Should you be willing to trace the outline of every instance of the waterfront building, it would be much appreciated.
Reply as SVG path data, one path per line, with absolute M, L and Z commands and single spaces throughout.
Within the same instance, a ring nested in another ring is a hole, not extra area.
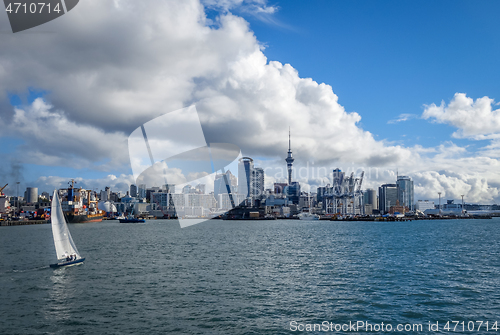
M 291 137 L 290 128 L 289 130 L 289 149 L 287 154 L 287 158 L 285 160 L 287 164 L 288 176 L 288 184 L 291 185 L 292 183 L 292 172 L 294 159 L 292 155 L 291 144 Z
M 217 203 L 218 209 L 223 210 L 229 210 L 233 209 L 233 207 L 231 203 L 231 200 L 228 193 L 227 192 L 225 193 L 219 193 L 216 199 L 217 199 Z M 246 200 L 246 196 L 242 194 L 233 193 L 232 196 L 235 206 L 237 206 L 241 204 Z
M 395 184 L 385 184 L 380 186 L 379 189 L 379 210 L 383 213 L 388 213 L 391 206 L 395 206 L 397 202 L 398 198 L 398 194 L 397 185 Z
M 25 196 L 26 202 L 29 204 L 33 204 L 38 202 L 38 188 L 34 187 L 29 187 L 26 189 Z
M 426 210 L 431 209 L 435 209 L 435 205 L 434 201 L 424 200 L 419 200 L 416 202 L 415 209 L 422 212 L 423 212 Z
M 208 209 L 212 209 L 217 207 L 217 204 L 213 194 L 199 194 L 193 193 L 191 194 L 187 194 L 187 202 L 187 207 L 202 207 Z
M 135 197 L 134 198 L 138 196 L 138 189 L 136 185 L 135 184 L 131 184 L 133 185 L 130 185 L 130 193 L 129 193 L 131 197 Z
M 414 206 L 414 186 L 413 182 L 410 177 L 406 176 L 397 176 L 397 186 L 398 198 L 400 205 L 408 207 L 410 211 L 414 211 L 415 207 Z

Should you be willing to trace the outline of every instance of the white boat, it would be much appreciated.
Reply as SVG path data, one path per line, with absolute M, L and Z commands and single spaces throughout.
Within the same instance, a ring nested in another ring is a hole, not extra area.
M 80 264 L 86 259 L 81 257 L 74 243 L 69 230 L 63 213 L 61 203 L 57 191 L 54 191 L 51 207 L 51 222 L 54 241 L 58 262 L 49 266 L 55 268 L 78 264 Z
M 305 211 L 305 210 L 297 215 L 297 217 L 301 220 L 307 220 L 311 221 L 312 220 L 319 220 L 320 218 L 321 217 L 317 214 L 315 214 L 311 213 L 311 207 L 310 194 L 308 194 L 308 211 Z
M 308 212 L 304 212 L 300 213 L 296 216 L 301 220 L 319 220 L 320 218 L 321 217 L 317 214 L 313 214 Z

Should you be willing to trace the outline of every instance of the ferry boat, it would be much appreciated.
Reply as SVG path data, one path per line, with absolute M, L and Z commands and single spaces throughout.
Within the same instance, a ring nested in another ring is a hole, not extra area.
M 71 179 L 70 183 L 70 187 L 66 189 L 61 189 L 58 191 L 61 199 L 62 210 L 68 223 L 100 222 L 105 215 L 104 211 L 98 209 L 97 201 L 96 199 L 92 200 L 91 190 L 86 190 L 81 188 L 77 189 L 74 187 L 75 181 Z

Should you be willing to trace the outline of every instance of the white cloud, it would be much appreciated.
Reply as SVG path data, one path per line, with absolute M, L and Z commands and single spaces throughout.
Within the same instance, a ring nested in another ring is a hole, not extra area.
M 494 100 L 486 96 L 475 100 L 466 96 L 464 93 L 456 93 L 450 103 L 446 106 L 443 101 L 440 106 L 432 104 L 426 108 L 422 115 L 423 119 L 430 119 L 435 122 L 449 124 L 459 129 L 452 135 L 457 138 L 469 138 L 478 140 L 487 139 L 500 138 L 500 109 L 493 110 Z
M 359 127 L 361 116 L 344 108 L 329 85 L 300 77 L 293 65 L 267 60 L 261 45 L 243 18 L 229 12 L 240 6 L 268 15 L 277 9 L 263 1 L 228 0 L 216 3 L 208 0 L 203 3 L 223 9 L 215 27 L 206 18 L 203 5 L 196 0 L 170 1 L 151 0 L 147 2 L 124 0 L 109 2 L 85 0 L 69 14 L 33 30 L 51 30 L 52 34 L 17 34 L 13 37 L 2 37 L 0 96 L 0 107 L 9 101 L 5 92 L 23 95 L 30 86 L 50 93 L 23 108 L 0 109 L 0 123 L 5 131 L 1 135 L 23 138 L 25 144 L 15 152 L 22 162 L 40 164 L 91 168 L 105 170 L 121 168 L 128 173 L 129 168 L 126 138 L 134 129 L 162 114 L 196 103 L 207 142 L 229 142 L 240 146 L 244 155 L 266 158 L 264 165 L 281 168 L 287 150 L 288 126 L 292 131 L 292 146 L 298 169 L 309 161 L 326 168 L 355 166 L 376 169 L 381 173 L 365 179 L 365 185 L 373 187 L 395 179 L 395 169 L 418 178 L 420 194 L 430 195 L 440 188 L 452 195 L 467 191 L 479 201 L 490 201 L 498 196 L 496 185 L 500 180 L 493 171 L 498 168 L 498 161 L 486 155 L 499 150 L 496 142 L 477 153 L 468 152 L 468 148 L 450 142 L 431 148 L 415 147 L 409 148 L 375 140 L 372 134 Z M 492 108 L 493 100 L 486 97 L 474 101 L 462 94 L 457 94 L 448 106 L 428 105 L 422 117 L 459 127 L 455 136 L 468 138 L 495 137 L 500 133 L 499 111 Z M 94 183 L 133 182 L 128 174 L 116 178 L 105 178 Z M 315 175 L 303 180 L 312 185 L 322 184 L 324 176 Z M 184 176 L 173 170 L 169 179 L 182 181 Z M 395 122 L 408 121 L 412 114 L 402 114 Z
M 417 117 L 417 115 L 413 114 L 400 114 L 397 119 L 390 120 L 386 123 L 391 124 L 393 124 L 401 122 L 404 122 Z
M 122 165 L 126 162 L 121 152 L 126 152 L 126 135 L 119 132 L 106 132 L 94 126 L 74 122 L 69 120 L 63 112 L 55 110 L 41 98 L 36 98 L 32 104 L 23 108 L 15 108 L 13 118 L 9 126 L 5 128 L 3 134 L 23 138 L 24 144 L 18 149 L 26 163 L 38 164 L 52 166 L 65 166 L 79 169 L 92 167 L 96 163 L 100 163 L 102 168 L 108 169 Z

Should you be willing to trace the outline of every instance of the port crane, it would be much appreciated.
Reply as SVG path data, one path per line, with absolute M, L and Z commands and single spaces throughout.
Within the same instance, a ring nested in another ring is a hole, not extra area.
M 2 191 L 9 185 L 7 183 L 6 185 L 0 188 L 0 195 L 3 195 Z

